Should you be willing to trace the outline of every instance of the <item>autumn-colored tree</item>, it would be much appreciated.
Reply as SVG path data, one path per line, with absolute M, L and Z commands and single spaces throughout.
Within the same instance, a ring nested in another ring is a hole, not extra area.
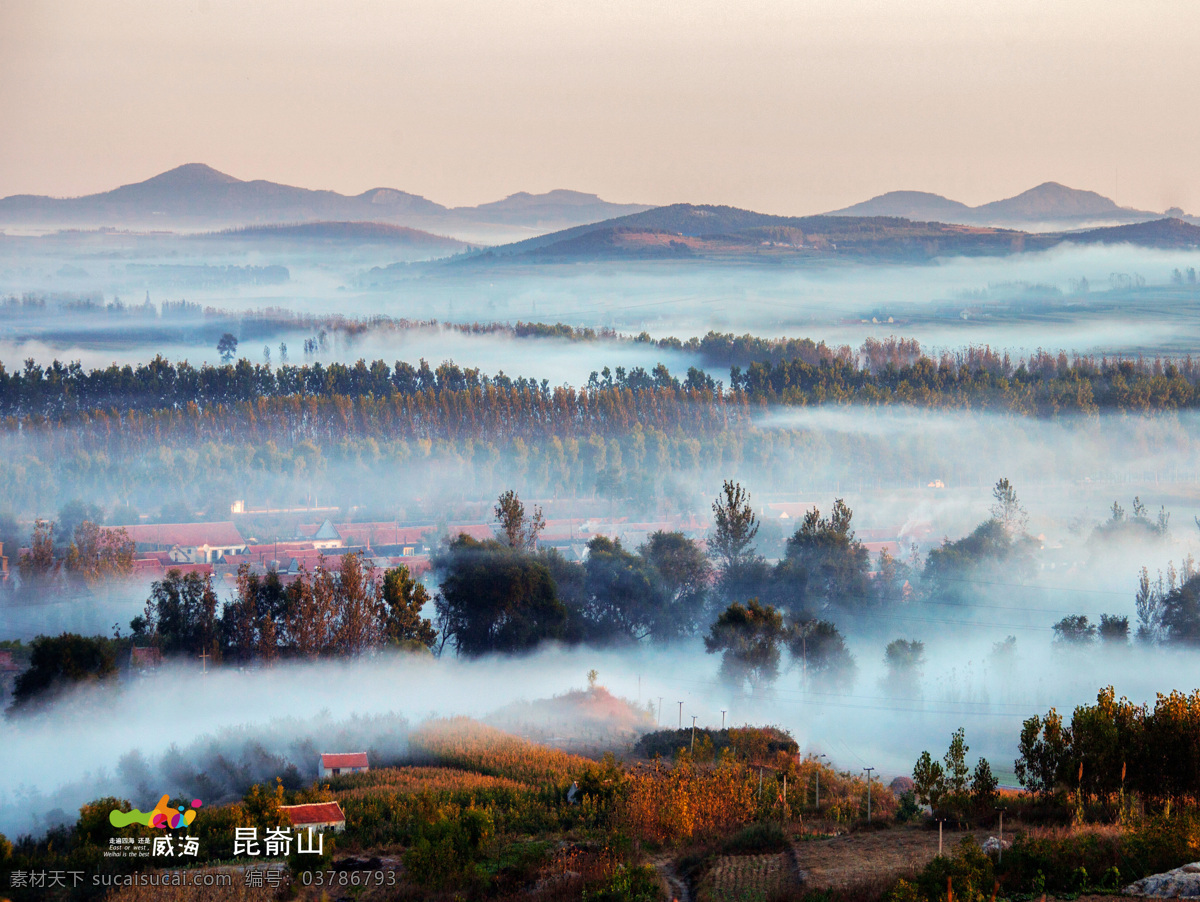
M 135 544 L 124 528 L 104 528 L 86 519 L 75 528 L 73 540 L 67 551 L 64 565 L 74 577 L 92 585 L 111 579 L 126 578 L 132 574 L 135 549 Z
M 20 555 L 18 569 L 23 583 L 31 587 L 36 587 L 44 583 L 55 567 L 54 542 L 54 525 L 50 522 L 40 518 L 35 521 L 35 526 L 28 551 Z
M 377 580 L 374 564 L 363 557 L 362 553 L 348 553 L 342 556 L 333 596 L 336 623 L 333 644 L 338 654 L 345 656 L 357 655 L 379 644 L 381 635 Z

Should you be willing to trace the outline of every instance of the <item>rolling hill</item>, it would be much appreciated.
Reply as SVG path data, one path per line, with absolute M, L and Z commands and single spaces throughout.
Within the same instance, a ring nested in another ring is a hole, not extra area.
M 1121 207 L 1110 199 L 1095 192 L 1070 188 L 1055 182 L 1047 182 L 1013 197 L 972 207 L 936 194 L 916 191 L 894 191 L 830 213 L 839 216 L 901 216 L 909 219 L 1011 227 L 1050 227 L 1061 229 L 1091 225 L 1132 223 L 1160 218 L 1161 214 Z
M 451 254 L 467 250 L 474 246 L 460 240 L 394 224 L 374 222 L 311 222 L 294 224 L 249 226 L 191 236 L 192 241 L 256 242 L 292 245 L 419 248 Z
M 1200 227 L 1175 219 L 1075 232 L 1035 233 L 1000 228 L 915 221 L 898 217 L 854 217 L 839 215 L 780 217 L 735 208 L 679 204 L 582 226 L 486 250 L 458 259 L 462 264 L 565 262 L 624 259 L 682 259 L 788 261 L 843 259 L 864 262 L 919 262 L 946 256 L 996 256 L 1046 249 L 1065 242 L 1092 243 L 1132 243 L 1143 247 L 1200 247 Z
M 507 226 L 530 231 L 562 228 L 647 209 L 645 205 L 609 203 L 592 194 L 558 190 L 539 195 L 520 193 L 495 202 L 474 207 L 449 208 L 421 196 L 390 188 L 374 188 L 353 197 L 332 191 L 305 189 L 262 180 L 243 181 L 201 163 L 186 164 L 143 181 L 97 194 L 73 198 L 15 195 L 0 199 L 0 227 L 94 227 L 111 226 L 166 229 L 206 229 L 255 224 L 348 221 L 383 222 L 438 232 L 470 231 L 472 226 Z

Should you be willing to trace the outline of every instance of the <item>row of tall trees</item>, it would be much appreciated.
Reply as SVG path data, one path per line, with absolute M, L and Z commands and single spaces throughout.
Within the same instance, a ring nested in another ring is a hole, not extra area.
M 862 355 L 805 343 L 779 351 L 769 343 L 756 351 L 766 356 L 730 368 L 730 393 L 694 366 L 681 382 L 662 363 L 649 372 L 639 367 L 594 373 L 582 395 L 589 396 L 617 390 L 654 395 L 721 401 L 729 394 L 763 402 L 809 405 L 827 403 L 900 404 L 947 409 L 1000 410 L 1045 416 L 1071 412 L 1173 410 L 1200 407 L 1200 367 L 1189 358 L 1157 360 L 1036 355 L 1017 364 L 987 348 L 931 359 L 901 341 L 864 346 Z M 267 399 L 341 398 L 353 401 L 427 395 L 433 403 L 460 406 L 470 397 L 487 408 L 511 392 L 535 394 L 548 401 L 555 392 L 547 381 L 487 374 L 446 361 L 435 368 L 423 359 L 415 366 L 400 360 L 389 366 L 384 361 L 270 366 L 243 359 L 218 366 L 175 364 L 159 356 L 147 364 L 86 370 L 78 363 L 53 362 L 45 368 L 31 360 L 11 373 L 0 363 L 0 417 L 59 419 L 99 411 L 184 410 L 189 404 L 230 406 Z M 707 358 L 746 359 L 740 348 L 758 347 L 750 336 L 700 343 Z
M 1127 698 L 1118 699 L 1112 686 L 1099 691 L 1095 705 L 1081 705 L 1074 710 L 1069 723 L 1052 707 L 1044 716 L 1034 716 L 1024 721 L 1019 742 L 1020 757 L 1015 762 L 1016 775 L 1023 786 L 1044 798 L 1059 793 L 1078 794 L 1081 800 L 1118 801 L 1133 792 L 1154 803 L 1200 798 L 1200 692 L 1159 694 L 1153 706 L 1132 704 Z

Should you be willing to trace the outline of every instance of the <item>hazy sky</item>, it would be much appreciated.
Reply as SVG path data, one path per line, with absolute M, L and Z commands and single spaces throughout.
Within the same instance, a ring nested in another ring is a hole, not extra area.
M 728 203 L 769 212 L 815 213 L 897 188 L 931 190 L 976 204 L 1052 180 L 1114 196 L 1123 204 L 1158 210 L 1176 204 L 1200 213 L 1199 159 L 1200 5 L 1194 0 L 772 0 L 761 2 L 698 0 L 343 0 L 321 3 L 298 0 L 0 0 L 0 193 L 81 194 L 136 181 L 184 162 L 203 161 L 236 176 L 354 192 L 377 186 L 397 187 L 448 204 L 473 204 L 519 191 L 571 187 L 620 201 Z

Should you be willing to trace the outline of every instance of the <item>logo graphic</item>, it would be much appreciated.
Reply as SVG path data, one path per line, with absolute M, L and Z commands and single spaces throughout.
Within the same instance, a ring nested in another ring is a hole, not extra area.
M 127 812 L 116 809 L 110 810 L 110 823 L 116 827 L 124 827 L 136 823 L 155 828 L 171 829 L 188 827 L 196 817 L 196 810 L 186 810 L 182 805 L 177 808 L 170 806 L 168 795 L 163 795 L 154 809 L 148 812 L 143 812 L 137 809 Z M 199 809 L 202 804 L 201 800 L 195 798 L 191 803 L 192 809 Z

